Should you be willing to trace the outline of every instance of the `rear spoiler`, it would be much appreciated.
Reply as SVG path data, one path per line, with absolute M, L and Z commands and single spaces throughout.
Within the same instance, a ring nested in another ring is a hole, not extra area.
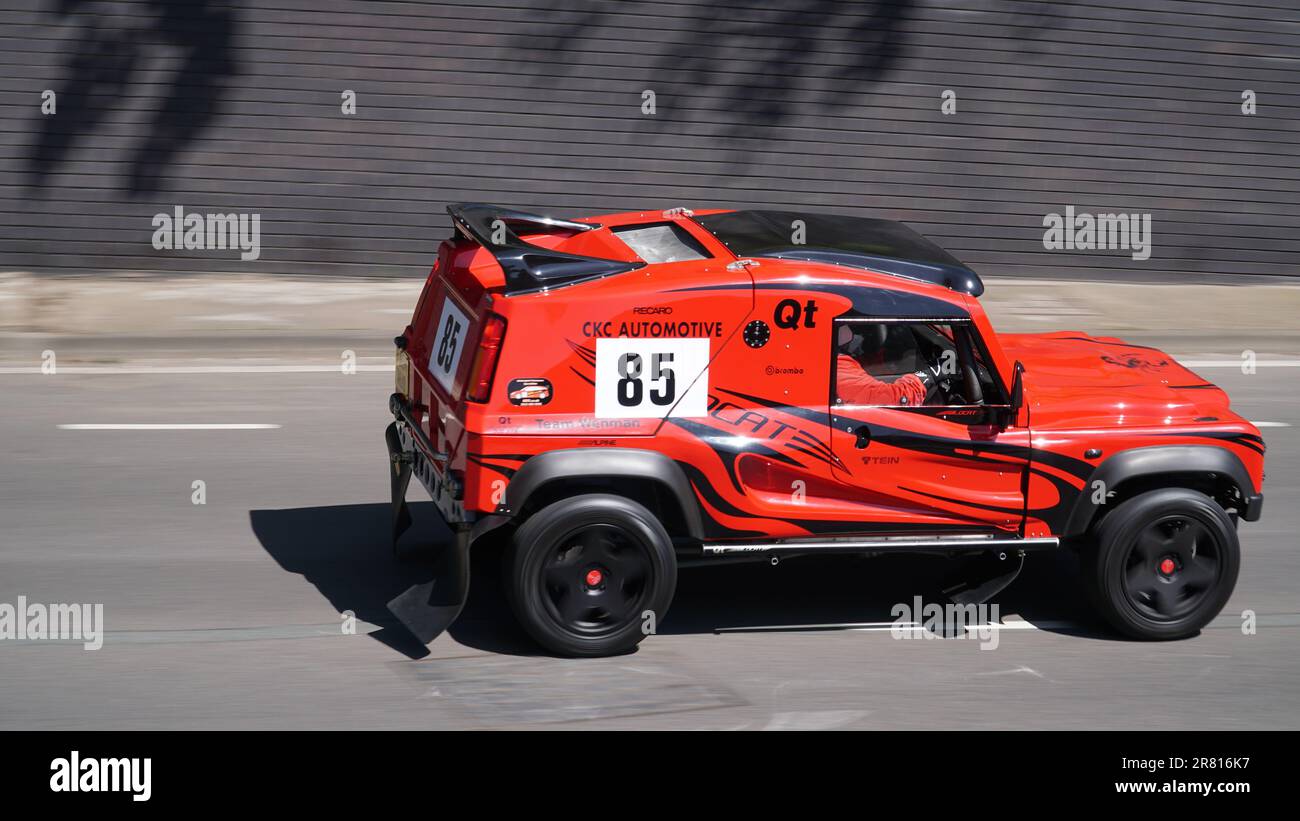
M 504 272 L 506 294 L 511 295 L 531 292 L 621 273 L 644 267 L 644 262 L 630 262 L 571 254 L 543 248 L 523 241 L 516 232 L 516 228 L 531 232 L 562 231 L 581 232 L 596 229 L 600 225 L 562 220 L 481 203 L 460 203 L 446 206 L 456 230 L 492 253 Z

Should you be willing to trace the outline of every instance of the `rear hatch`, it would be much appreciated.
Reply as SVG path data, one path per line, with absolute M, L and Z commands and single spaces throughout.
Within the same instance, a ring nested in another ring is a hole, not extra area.
M 466 404 L 488 402 L 508 316 L 519 317 L 518 306 L 505 307 L 512 302 L 645 268 L 649 264 L 634 249 L 658 262 L 704 259 L 708 253 L 688 246 L 699 241 L 664 218 L 605 230 L 599 223 L 557 219 L 484 204 L 467 203 L 447 206 L 456 234 L 440 245 L 438 257 L 411 323 L 399 343 L 397 391 L 406 395 L 414 426 L 427 436 L 432 459 L 445 459 L 454 471 L 463 469 L 466 458 L 466 419 L 476 414 Z M 513 380 L 509 388 L 511 405 L 537 407 L 550 404 L 549 382 L 535 375 Z M 522 333 L 536 335 L 546 327 L 545 319 L 520 320 Z M 576 355 L 567 349 L 542 356 L 546 362 L 558 362 Z M 590 405 L 569 421 L 591 421 Z M 550 416 L 567 412 L 558 405 L 549 405 Z M 527 338 L 515 351 L 530 350 Z M 577 398 L 582 390 L 565 394 Z
M 504 330 L 504 320 L 491 312 L 492 298 L 472 271 L 477 265 L 492 264 L 491 255 L 475 244 L 460 239 L 444 241 L 410 326 L 404 332 L 406 363 L 399 358 L 398 390 L 406 395 L 414 420 L 435 452 L 446 456 L 453 469 L 464 468 L 464 409 L 466 401 L 482 400 L 491 382 L 497 353 Z M 402 366 L 410 369 L 405 379 L 407 390 L 402 392 Z

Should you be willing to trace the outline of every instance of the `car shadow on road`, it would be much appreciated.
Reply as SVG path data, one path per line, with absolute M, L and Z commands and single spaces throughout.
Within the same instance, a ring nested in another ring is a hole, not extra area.
M 942 558 L 893 555 L 866 560 L 852 556 L 789 559 L 774 567 L 766 561 L 682 568 L 671 612 L 656 627 L 658 634 L 678 635 L 741 632 L 791 632 L 847 629 L 853 625 L 893 622 L 895 604 L 912 604 L 916 595 L 925 603 L 946 603 L 942 590 L 955 566 Z M 439 558 L 452 538 L 431 502 L 410 504 L 415 524 L 402 538 L 400 556 L 394 557 L 389 546 L 389 509 L 387 503 L 250 511 L 251 528 L 268 554 L 284 569 L 313 584 L 337 612 L 352 611 L 358 620 L 380 626 L 370 635 L 413 660 L 430 654 L 416 635 L 420 630 L 408 627 L 410 611 L 393 603 L 423 596 L 436 586 L 443 568 Z M 1079 595 L 1074 558 L 1067 555 L 1037 554 L 1029 556 L 1020 578 L 995 598 L 1002 618 L 1015 613 L 1047 630 L 1100 638 L 1115 638 L 1099 629 Z M 498 654 L 532 655 L 540 652 L 512 618 L 502 590 L 498 549 L 473 550 L 470 593 L 461 616 L 448 631 L 460 645 Z
M 682 570 L 672 610 L 661 627 L 661 633 L 832 631 L 864 626 L 887 626 L 900 617 L 896 606 L 906 605 L 911 619 L 922 620 L 914 605 L 949 604 L 944 590 L 962 576 L 963 563 L 942 557 L 895 554 L 868 558 L 853 556 L 808 557 L 785 560 L 775 567 L 766 561 L 734 565 L 712 565 Z M 1019 577 L 989 603 L 999 608 L 987 618 L 1021 617 L 1044 631 L 1108 638 L 1089 611 L 1079 589 L 1076 563 L 1072 555 L 1037 554 L 1029 556 Z
M 250 511 L 251 528 L 263 547 L 283 570 L 299 575 L 314 586 L 337 613 L 352 612 L 359 621 L 380 626 L 371 636 L 413 660 L 430 655 L 426 646 L 417 637 L 419 628 L 409 624 L 411 600 L 428 600 L 444 572 L 442 547 L 449 545 L 452 537 L 432 502 L 410 503 L 414 524 L 401 539 L 399 556 L 393 556 L 389 542 L 390 512 L 387 503 Z M 461 644 L 494 652 L 524 654 L 539 652 L 510 616 L 501 593 L 496 557 L 489 551 L 477 551 L 472 564 L 470 595 L 460 619 L 449 631 Z

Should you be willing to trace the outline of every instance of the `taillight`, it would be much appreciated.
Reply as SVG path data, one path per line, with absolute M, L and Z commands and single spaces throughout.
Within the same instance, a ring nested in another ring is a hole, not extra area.
M 485 320 L 479 346 L 475 356 L 470 374 L 469 389 L 465 397 L 470 401 L 485 402 L 489 397 L 505 331 L 505 319 L 495 314 L 488 314 Z
M 395 355 L 395 391 L 405 397 L 410 394 L 410 358 L 406 351 L 398 349 Z
M 408 336 L 411 332 L 410 325 L 402 334 L 394 339 L 395 349 L 395 391 L 405 397 L 410 394 L 410 358 L 406 350 L 408 343 Z

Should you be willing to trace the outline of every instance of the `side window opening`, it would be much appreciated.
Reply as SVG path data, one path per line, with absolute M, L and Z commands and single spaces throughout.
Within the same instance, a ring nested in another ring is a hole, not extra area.
M 945 407 L 1000 404 L 1001 393 L 977 342 L 973 342 L 968 321 L 903 320 L 848 317 L 835 321 L 832 402 L 837 405 L 900 407 Z
M 658 223 L 621 227 L 611 229 L 613 234 L 632 249 L 643 261 L 650 264 L 704 259 L 711 257 L 707 251 L 697 240 L 681 227 L 672 223 Z

